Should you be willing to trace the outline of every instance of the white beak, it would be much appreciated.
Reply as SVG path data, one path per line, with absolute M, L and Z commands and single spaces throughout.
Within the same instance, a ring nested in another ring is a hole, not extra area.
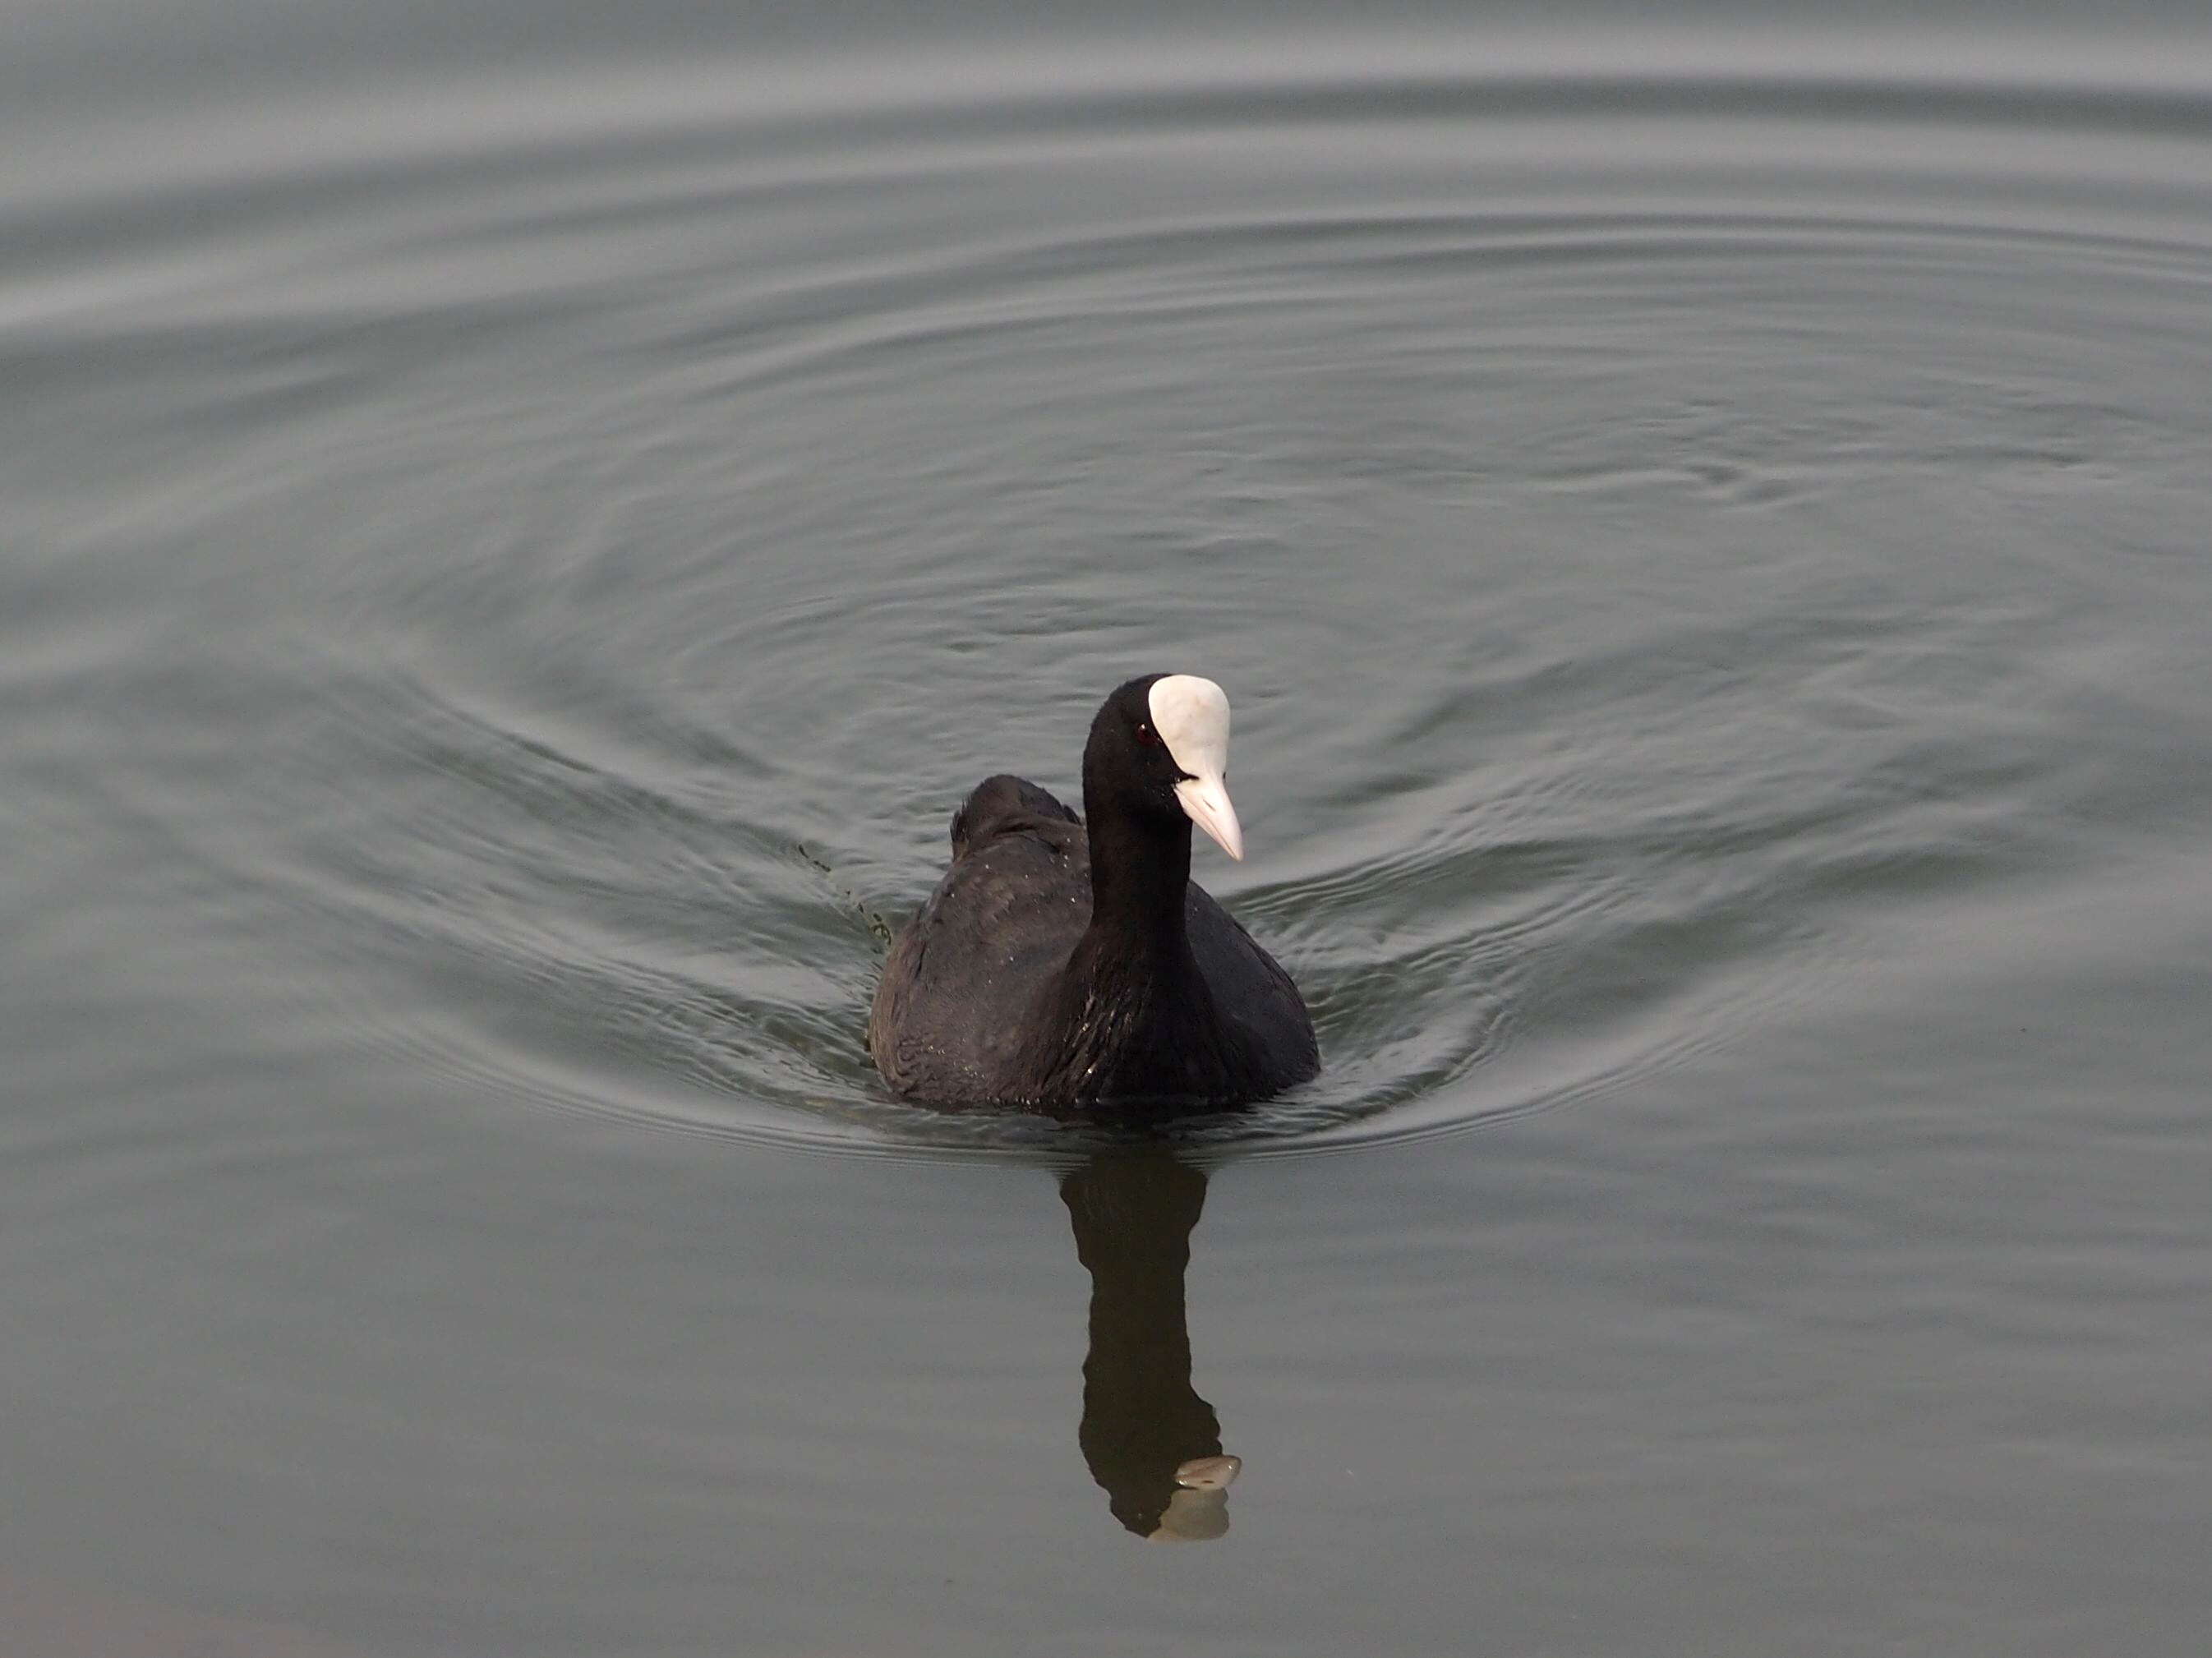
M 1215 841 L 1231 859 L 1241 861 L 1243 853 L 1240 823 L 1220 773 L 1210 768 L 1176 783 L 1175 793 L 1190 820 Z

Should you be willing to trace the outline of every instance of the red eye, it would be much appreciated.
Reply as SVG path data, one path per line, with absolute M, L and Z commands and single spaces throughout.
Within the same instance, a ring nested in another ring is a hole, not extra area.
M 1150 746 L 1158 745 L 1159 738 L 1148 723 L 1139 722 L 1136 729 L 1137 738 L 1140 744 Z

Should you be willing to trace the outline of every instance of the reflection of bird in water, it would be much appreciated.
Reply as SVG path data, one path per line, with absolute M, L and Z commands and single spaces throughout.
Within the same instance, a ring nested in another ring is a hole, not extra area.
M 1242 1464 L 1223 1453 L 1216 1412 L 1193 1388 L 1184 1286 L 1190 1234 L 1202 1211 L 1207 1176 L 1159 1148 L 1099 1152 L 1062 1180 L 1061 1196 L 1070 1212 L 1079 1256 L 1093 1279 L 1079 1443 L 1094 1479 L 1107 1491 L 1113 1514 L 1133 1533 L 1165 1541 L 1217 1538 L 1229 1528 L 1225 1491 Z

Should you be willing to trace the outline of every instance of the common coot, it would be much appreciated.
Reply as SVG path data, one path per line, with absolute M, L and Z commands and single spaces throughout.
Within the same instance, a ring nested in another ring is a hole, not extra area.
M 1194 823 L 1240 859 L 1242 831 L 1224 783 L 1231 715 L 1225 694 L 1213 681 L 1187 674 L 1132 678 L 1109 695 L 1091 725 L 1081 769 L 1086 822 L 1034 782 L 1002 774 L 979 784 L 951 820 L 952 863 L 936 890 L 892 944 L 871 1013 L 868 1045 L 882 1075 L 899 1094 L 935 1103 L 1004 1102 L 1045 1109 L 1134 1113 L 1255 1101 L 1311 1078 L 1318 1069 L 1318 1049 L 1308 1011 L 1291 977 L 1189 877 Z

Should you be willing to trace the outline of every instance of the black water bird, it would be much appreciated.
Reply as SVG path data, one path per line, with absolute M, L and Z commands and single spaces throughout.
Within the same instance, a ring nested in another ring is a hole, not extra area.
M 892 945 L 872 1008 L 867 1042 L 882 1075 L 902 1095 L 939 1103 L 1006 1102 L 1046 1109 L 1139 1114 L 1260 1100 L 1314 1076 L 1320 1062 L 1310 1018 L 1292 979 L 1189 875 L 1194 823 L 1240 859 L 1242 831 L 1225 786 L 1230 707 L 1218 684 L 1192 675 L 1133 678 L 1110 694 L 1093 721 L 1082 759 L 1085 822 L 1038 785 L 1004 774 L 981 783 L 952 819 L 952 863 L 937 889 Z

